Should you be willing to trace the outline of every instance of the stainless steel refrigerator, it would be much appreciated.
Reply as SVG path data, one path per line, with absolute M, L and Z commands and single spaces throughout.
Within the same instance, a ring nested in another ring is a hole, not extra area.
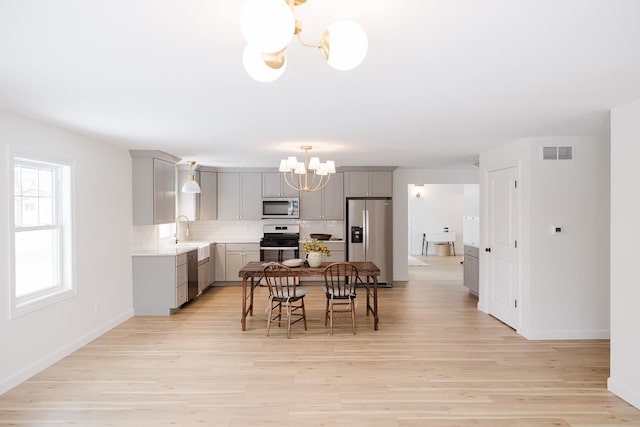
M 393 275 L 393 241 L 392 202 L 391 198 L 347 198 L 347 205 L 346 229 L 347 243 L 347 261 L 370 261 L 380 268 L 381 274 L 378 279 L 379 283 L 391 286 Z

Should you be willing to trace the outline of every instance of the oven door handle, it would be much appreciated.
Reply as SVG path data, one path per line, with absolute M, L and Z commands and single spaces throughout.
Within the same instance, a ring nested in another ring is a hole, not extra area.
M 287 247 L 260 247 L 260 250 L 297 250 L 298 248 L 298 246 L 291 246 Z

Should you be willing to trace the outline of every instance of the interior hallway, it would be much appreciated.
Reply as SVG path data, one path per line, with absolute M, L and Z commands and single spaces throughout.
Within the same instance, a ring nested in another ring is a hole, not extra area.
M 609 370 L 609 341 L 528 341 L 497 320 L 476 310 L 477 300 L 461 285 L 462 269 L 458 257 L 427 257 L 428 266 L 410 267 L 410 281 L 380 290 L 380 330 L 373 331 L 372 320 L 364 315 L 364 292 L 359 293 L 357 336 L 351 335 L 349 318 L 337 319 L 333 336 L 329 335 L 323 321 L 324 296 L 319 286 L 311 286 L 307 301 L 308 332 L 299 323 L 293 327 L 292 338 L 286 340 L 286 328 L 272 327 L 271 337 L 265 337 L 265 304 L 259 302 L 245 332 L 240 331 L 241 287 L 234 286 L 213 288 L 172 317 L 135 317 L 0 397 L 0 427 L 15 424 L 33 426 L 275 426 L 532 426 L 595 426 L 640 425 L 640 412 L 605 390 Z M 266 289 L 259 287 L 256 301 L 266 300 Z

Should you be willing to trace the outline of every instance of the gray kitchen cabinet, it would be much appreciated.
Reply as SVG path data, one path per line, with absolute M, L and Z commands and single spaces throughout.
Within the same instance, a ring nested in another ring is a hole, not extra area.
M 218 219 L 218 194 L 217 173 L 208 171 L 200 171 L 200 186 L 201 188 L 199 210 L 199 220 L 214 220 Z
M 214 282 L 222 282 L 226 281 L 226 245 L 223 243 L 216 243 L 215 247 L 215 251 L 211 252 L 214 254 Z
M 209 272 L 209 281 L 207 285 L 207 286 L 211 285 L 215 282 L 216 278 L 216 244 L 211 242 L 210 247 Z
M 345 242 L 341 241 L 326 241 L 322 243 L 324 243 L 332 254 L 331 257 L 323 256 L 323 262 L 338 262 L 345 261 Z
M 260 259 L 259 243 L 226 243 L 226 268 L 225 266 L 226 281 L 240 281 L 241 279 L 238 275 L 241 268 L 250 261 L 259 261 Z
M 345 206 L 344 191 L 344 178 L 343 173 L 339 172 L 331 175 L 329 183 L 321 190 L 313 192 L 300 192 L 300 219 L 305 219 L 309 220 L 316 219 L 323 219 L 340 220 L 344 219 L 344 210 Z
M 345 241 L 324 241 L 325 246 L 329 249 L 331 253 L 330 257 L 323 255 L 322 260 L 324 262 L 339 262 L 346 261 L 345 248 Z M 319 279 L 316 277 L 300 277 L 300 281 L 304 282 L 311 281 L 322 281 L 325 279 Z M 300 257 L 304 259 L 306 256 L 302 242 L 300 242 L 299 249 Z
M 261 188 L 262 174 L 259 172 L 218 172 L 218 220 L 224 220 L 247 219 L 261 219 L 262 215 L 261 208 Z
M 177 190 L 178 210 L 176 216 L 185 215 L 190 221 L 199 220 L 200 200 L 199 193 L 186 193 L 181 191 L 184 184 L 188 181 L 191 174 L 194 174 L 196 182 L 200 183 L 200 173 L 197 171 L 191 171 L 191 169 L 179 169 L 184 165 L 179 165 L 177 173 L 178 180 L 177 181 Z
M 345 197 L 391 197 L 393 192 L 392 179 L 393 173 L 390 171 L 352 171 L 350 172 L 344 172 L 344 193 Z
M 262 172 L 262 197 L 299 197 L 299 192 L 290 187 L 285 181 L 281 172 Z
M 175 207 L 176 201 L 176 174 L 175 163 L 152 156 L 156 154 L 167 159 L 174 159 L 170 155 L 160 152 L 150 152 L 142 150 L 131 150 L 132 162 L 132 191 L 133 225 L 148 225 L 169 223 L 174 222 L 176 215 Z
M 463 275 L 463 284 L 468 288 L 470 293 L 478 296 L 479 292 L 479 250 L 477 247 L 465 245 L 464 248 Z
M 178 255 L 133 256 L 133 302 L 135 315 L 169 315 L 172 309 L 176 309 L 187 301 L 188 272 L 187 267 L 187 253 Z
M 198 294 L 200 294 L 210 285 L 209 279 L 210 259 L 198 263 Z
M 154 200 L 155 224 L 169 223 L 174 222 L 176 216 L 175 211 L 176 184 L 175 177 L 175 165 L 166 161 L 158 159 L 154 159 Z

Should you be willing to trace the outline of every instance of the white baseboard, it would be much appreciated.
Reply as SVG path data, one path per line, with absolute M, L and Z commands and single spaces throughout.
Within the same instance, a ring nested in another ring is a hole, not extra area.
M 129 310 L 86 334 L 71 342 L 12 375 L 0 382 L 0 395 L 4 393 L 23 382 L 67 356 L 110 330 L 134 316 L 134 310 Z
M 610 329 L 596 330 L 535 330 L 518 328 L 517 332 L 528 340 L 571 340 L 594 339 L 610 339 Z
M 610 392 L 616 395 L 627 402 L 631 405 L 640 410 L 640 391 L 631 389 L 631 388 L 617 380 L 609 376 L 607 383 L 607 387 Z

